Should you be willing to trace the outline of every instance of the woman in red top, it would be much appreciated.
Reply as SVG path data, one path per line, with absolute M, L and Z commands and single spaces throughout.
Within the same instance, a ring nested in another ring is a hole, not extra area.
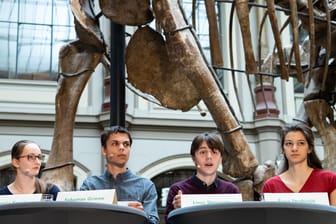
M 279 171 L 280 174 L 269 179 L 265 183 L 262 189 L 262 193 L 284 193 L 315 192 L 326 192 L 328 193 L 330 205 L 336 206 L 336 173 L 334 172 L 322 169 L 322 165 L 314 149 L 314 136 L 312 130 L 307 126 L 300 123 L 285 126 L 283 129 L 281 143 L 284 156 L 284 162 L 283 166 Z

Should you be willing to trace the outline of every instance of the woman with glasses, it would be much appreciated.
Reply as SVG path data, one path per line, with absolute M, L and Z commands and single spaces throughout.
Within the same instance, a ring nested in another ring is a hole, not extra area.
M 46 183 L 37 177 L 39 173 L 41 165 L 45 157 L 42 153 L 40 148 L 35 142 L 27 140 L 21 140 L 14 144 L 11 151 L 12 166 L 16 171 L 16 175 L 14 181 L 8 185 L 0 188 L 0 195 L 21 194 L 32 194 L 37 193 L 48 194 L 52 194 L 55 201 L 57 194 L 60 190 L 55 184 Z
M 279 175 L 271 178 L 266 181 L 262 189 L 262 193 L 290 193 L 313 192 L 328 192 L 329 200 L 330 205 L 336 206 L 336 173 L 328 170 L 323 170 L 321 162 L 314 149 L 314 136 L 311 128 L 302 123 L 298 123 L 296 124 L 290 124 L 284 127 L 282 131 L 281 145 L 284 158 L 283 164 L 279 170 Z
M 190 177 L 184 180 L 177 182 L 170 186 L 166 203 L 165 220 L 168 224 L 167 216 L 171 211 L 177 208 L 181 208 L 181 194 L 210 194 L 239 193 L 238 187 L 234 184 L 225 180 L 218 178 L 217 174 L 218 168 L 222 162 L 222 158 L 224 153 L 224 145 L 221 136 L 217 133 L 202 133 L 195 137 L 192 142 L 190 152 L 191 156 L 196 168 L 196 172 Z

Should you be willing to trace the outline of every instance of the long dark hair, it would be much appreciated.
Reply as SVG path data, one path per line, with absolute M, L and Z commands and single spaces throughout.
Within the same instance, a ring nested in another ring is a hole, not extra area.
M 286 135 L 290 132 L 300 131 L 305 137 L 306 140 L 311 150 L 307 157 L 307 165 L 312 168 L 317 169 L 323 169 L 322 164 L 315 151 L 315 144 L 314 142 L 315 140 L 313 132 L 310 127 L 302 123 L 291 123 L 293 124 L 288 124 L 283 127 L 281 137 L 281 144 L 282 152 L 284 151 L 284 147 L 285 139 Z M 284 171 L 288 170 L 288 159 L 284 155 L 284 160 L 282 165 L 279 170 L 279 173 L 283 173 Z
M 50 183 L 48 183 L 36 177 L 35 180 L 35 193 L 41 193 L 43 194 L 48 193 L 48 192 L 52 186 L 52 184 Z

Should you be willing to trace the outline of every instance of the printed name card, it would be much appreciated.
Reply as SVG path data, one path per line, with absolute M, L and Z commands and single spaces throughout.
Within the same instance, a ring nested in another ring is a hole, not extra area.
M 113 204 L 117 204 L 117 197 L 115 189 L 107 189 L 105 190 L 98 190 L 78 191 L 58 192 L 57 196 L 56 201 L 61 201 L 80 202 L 91 202 Z
M 184 207 L 198 205 L 203 205 L 219 203 L 228 202 L 242 202 L 242 195 L 239 193 L 235 194 L 182 194 L 181 197 L 181 207 Z
M 122 206 L 128 206 L 128 204 L 133 202 L 135 201 L 119 201 L 118 200 L 117 205 Z
M 16 194 L 14 195 L 0 195 L 0 204 L 5 204 L 21 202 L 30 202 L 41 201 L 42 195 L 43 194 Z
M 324 192 L 313 192 L 311 193 L 263 193 L 263 200 L 265 201 L 286 202 L 307 203 L 314 204 L 318 204 L 329 205 L 328 193 Z

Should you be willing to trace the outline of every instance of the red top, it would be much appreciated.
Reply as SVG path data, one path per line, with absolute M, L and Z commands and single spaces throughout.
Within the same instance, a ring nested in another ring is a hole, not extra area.
M 330 199 L 330 195 L 336 188 L 336 173 L 331 171 L 318 169 L 314 169 L 298 193 L 307 192 L 327 192 Z M 291 189 L 286 186 L 279 176 L 275 176 L 270 178 L 264 183 L 261 193 L 294 193 Z

